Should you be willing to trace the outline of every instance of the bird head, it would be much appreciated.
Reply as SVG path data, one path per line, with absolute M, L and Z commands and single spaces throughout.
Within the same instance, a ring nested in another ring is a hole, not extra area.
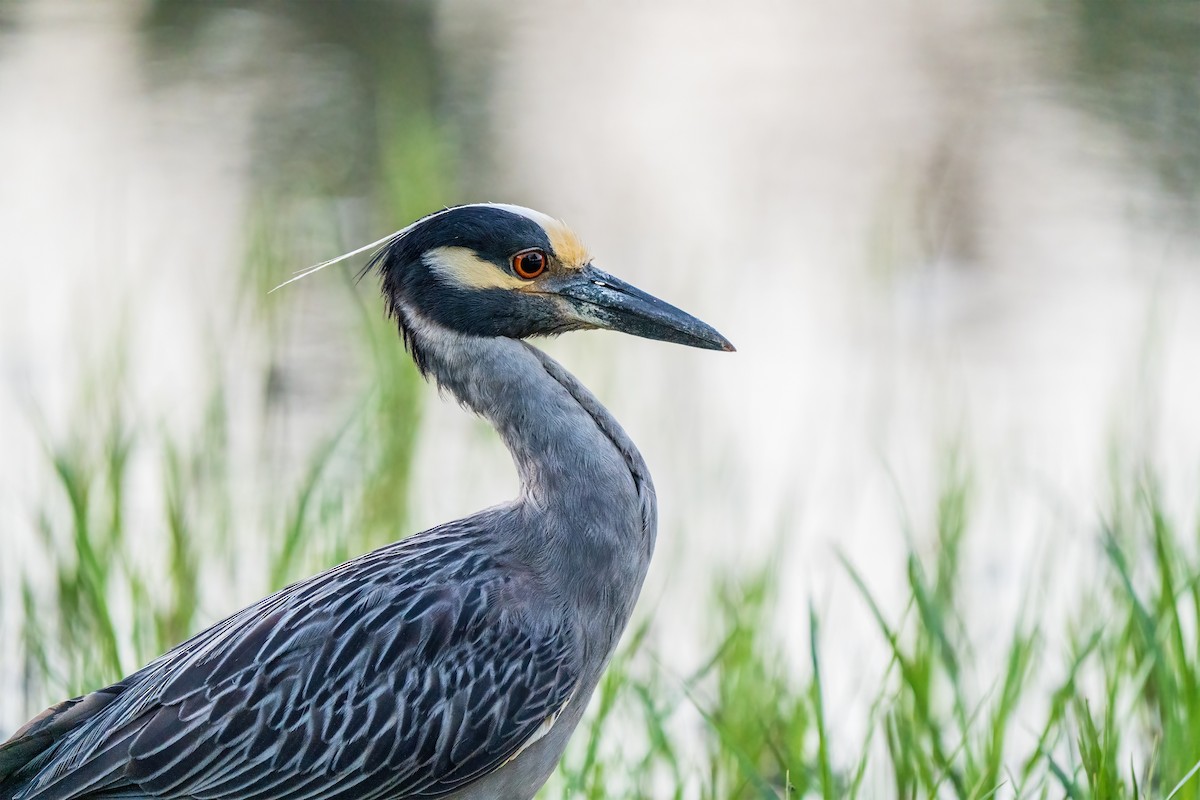
M 536 211 L 514 205 L 478 204 L 450 208 L 425 217 L 389 238 L 367 267 L 379 271 L 386 300 L 408 338 L 416 317 L 466 335 L 519 338 L 585 329 L 607 329 L 701 348 L 733 351 L 733 345 L 710 326 L 683 311 L 596 268 L 578 237 L 563 222 Z

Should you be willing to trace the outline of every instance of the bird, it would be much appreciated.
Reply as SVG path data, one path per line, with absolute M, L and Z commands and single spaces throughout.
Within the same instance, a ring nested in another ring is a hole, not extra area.
M 704 349 L 734 351 L 733 345 L 710 325 L 599 269 L 578 235 L 554 217 L 521 206 L 480 202 L 438 210 L 379 242 L 364 271 L 379 276 L 384 304 L 419 371 L 471 411 L 489 421 L 510 451 L 521 485 L 515 500 L 404 538 L 289 586 L 213 625 L 111 686 L 59 703 L 35 717 L 0 746 L 0 797 L 4 800 L 350 800 L 425 798 L 529 800 L 552 774 L 631 616 L 655 548 L 658 504 L 648 467 L 630 437 L 591 392 L 560 364 L 525 339 L 587 329 L 605 329 Z

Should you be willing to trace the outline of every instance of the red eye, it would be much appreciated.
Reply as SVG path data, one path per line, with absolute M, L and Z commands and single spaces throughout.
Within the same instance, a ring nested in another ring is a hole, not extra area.
M 524 279 L 533 279 L 544 273 L 548 262 L 545 253 L 539 249 L 530 249 L 515 254 L 512 258 L 512 268 L 516 275 Z

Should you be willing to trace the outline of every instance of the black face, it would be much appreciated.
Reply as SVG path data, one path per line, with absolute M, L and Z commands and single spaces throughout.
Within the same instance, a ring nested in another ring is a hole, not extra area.
M 426 251 L 442 246 L 455 246 L 467 248 L 493 263 L 502 270 L 507 270 L 512 255 L 524 249 L 539 248 L 552 253 L 552 246 L 543 228 L 532 219 L 496 206 L 473 205 L 457 207 L 431 215 L 415 223 L 409 233 L 393 245 L 401 259 L 416 260 Z
M 379 253 L 369 267 L 380 270 L 384 292 L 393 313 L 399 314 L 402 301 L 443 326 L 467 334 L 521 338 L 533 335 L 559 332 L 578 327 L 562 315 L 558 306 L 547 296 L 497 288 L 479 289 L 460 286 L 445 279 L 422 262 L 423 254 L 438 247 L 460 247 L 468 249 L 500 270 L 511 274 L 513 254 L 534 248 L 553 254 L 552 246 L 544 229 L 532 219 L 495 206 L 462 206 L 435 214 L 415 223 L 409 232 Z
M 734 347 L 713 328 L 685 312 L 593 267 L 573 237 L 564 239 L 559 231 L 549 234 L 535 219 L 500 206 L 473 205 L 454 208 L 423 218 L 388 244 L 367 266 L 380 271 L 385 298 L 419 364 L 422 358 L 413 340 L 414 313 L 441 326 L 468 335 L 519 338 L 589 328 L 604 328 L 700 348 L 730 350 Z M 562 264 L 551 240 L 560 241 L 574 263 Z M 465 252 L 466 262 L 455 261 L 464 254 L 448 251 L 432 255 L 438 248 L 457 248 Z

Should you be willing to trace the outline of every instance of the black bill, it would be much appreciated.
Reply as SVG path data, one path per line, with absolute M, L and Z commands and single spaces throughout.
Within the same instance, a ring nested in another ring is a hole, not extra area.
M 625 282 L 588 265 L 566 279 L 555 289 L 555 293 L 571 302 L 581 319 L 598 327 L 619 331 L 646 338 L 666 341 L 693 347 L 731 352 L 735 350 L 734 346 L 712 327 L 689 314 Z

